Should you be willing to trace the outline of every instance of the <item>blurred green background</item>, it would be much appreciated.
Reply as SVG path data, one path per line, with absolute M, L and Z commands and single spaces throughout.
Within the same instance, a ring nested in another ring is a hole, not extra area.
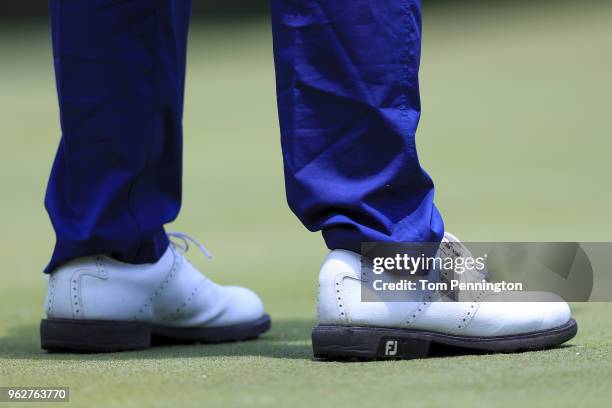
M 292 406 L 376 404 L 434 406 L 452 403 L 456 406 L 605 406 L 612 396 L 609 386 L 612 375 L 612 307 L 606 304 L 574 304 L 581 331 L 568 347 L 542 352 L 513 355 L 465 356 L 416 361 L 360 363 L 324 363 L 311 360 L 309 336 L 315 317 L 316 274 L 326 251 L 319 235 L 306 232 L 286 207 L 275 101 L 270 28 L 266 13 L 236 18 L 196 18 L 191 32 L 185 117 L 184 205 L 180 218 L 169 228 L 187 232 L 201 239 L 216 256 L 211 262 L 193 251 L 189 258 L 212 278 L 223 283 L 242 283 L 259 291 L 275 321 L 273 330 L 260 341 L 210 346 L 176 346 L 131 353 L 85 356 L 44 354 L 39 348 L 37 326 L 41 317 L 45 278 L 41 273 L 53 246 L 53 233 L 42 204 L 47 177 L 59 137 L 59 128 L 47 23 L 36 19 L 10 19 L 5 16 L 0 23 L 0 172 L 2 227 L 0 290 L 0 385 L 71 386 L 73 406 L 166 406 L 171 402 L 186 406 Z M 612 92 L 612 1 L 425 2 L 422 72 L 423 117 L 417 141 L 422 161 L 437 183 L 437 202 L 449 230 L 466 240 L 609 241 L 612 222 L 608 212 L 612 208 L 610 96 Z

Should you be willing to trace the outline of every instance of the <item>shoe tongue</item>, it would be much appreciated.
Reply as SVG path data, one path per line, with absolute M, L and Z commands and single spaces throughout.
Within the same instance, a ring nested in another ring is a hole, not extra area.
M 446 231 L 439 247 L 439 257 L 443 258 L 451 258 L 455 259 L 460 258 L 474 258 L 474 257 L 470 250 L 457 238 L 453 235 L 447 232 Z M 455 272 L 455 276 L 460 278 L 463 282 L 472 282 L 485 280 L 486 282 L 489 278 L 489 274 L 486 269 L 481 269 L 474 268 L 468 269 L 461 273 Z

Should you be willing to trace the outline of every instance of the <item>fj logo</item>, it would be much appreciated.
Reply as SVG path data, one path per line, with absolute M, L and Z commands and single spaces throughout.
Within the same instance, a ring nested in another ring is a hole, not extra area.
M 385 355 L 388 356 L 394 356 L 397 354 L 397 350 L 398 342 L 395 340 L 390 340 L 386 342 L 385 347 Z

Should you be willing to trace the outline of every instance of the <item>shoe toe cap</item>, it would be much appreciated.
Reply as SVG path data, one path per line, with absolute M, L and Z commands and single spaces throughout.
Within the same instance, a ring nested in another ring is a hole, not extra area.
M 466 331 L 471 335 L 488 336 L 510 335 L 534 332 L 553 329 L 564 325 L 571 319 L 571 313 L 569 305 L 561 298 L 554 294 L 530 292 L 531 293 L 517 293 L 510 295 L 506 294 L 503 298 L 482 303 Z
M 553 293 L 552 292 L 526 292 L 516 300 L 524 302 L 532 312 L 534 320 L 539 320 L 537 330 L 547 330 L 562 326 L 570 320 L 571 316 L 571 311 L 569 305 L 559 296 Z
M 235 286 L 224 286 L 220 288 L 226 300 L 226 306 L 222 314 L 214 322 L 214 326 L 224 326 L 250 322 L 261 318 L 264 314 L 264 308 L 263 303 L 258 295 L 251 290 L 243 287 Z
M 560 297 L 558 300 L 551 302 L 546 302 L 543 306 L 544 310 L 542 320 L 542 330 L 545 330 L 554 328 L 559 327 L 567 323 L 571 318 L 571 311 L 569 305 L 564 301 Z

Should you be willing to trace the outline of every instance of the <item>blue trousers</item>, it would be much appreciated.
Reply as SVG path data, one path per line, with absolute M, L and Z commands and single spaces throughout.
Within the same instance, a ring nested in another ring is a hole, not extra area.
M 418 75 L 421 40 L 421 0 L 271 0 L 271 7 L 278 104 L 287 196 L 290 207 L 310 231 L 321 230 L 328 248 L 359 251 L 361 242 L 439 241 L 445 227 L 433 203 L 434 190 L 432 181 L 419 164 L 414 141 L 420 114 Z M 155 262 L 169 245 L 163 226 L 177 217 L 181 202 L 182 124 L 187 38 L 191 6 L 190 0 L 50 0 L 53 50 L 62 134 L 48 185 L 45 203 L 56 234 L 56 245 L 46 272 L 71 259 L 102 252 L 131 263 Z

